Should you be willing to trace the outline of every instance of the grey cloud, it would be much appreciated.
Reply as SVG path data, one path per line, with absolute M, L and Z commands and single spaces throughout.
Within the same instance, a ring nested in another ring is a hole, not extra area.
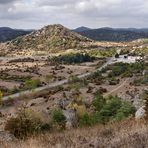
M 46 5 L 51 6 L 58 6 L 70 4 L 72 5 L 79 1 L 80 0 L 41 0 L 43 1 L 39 0 L 36 0 L 37 4 L 38 4 L 42 6 L 48 6 Z
M 103 26 L 120 27 L 147 27 L 148 23 L 146 18 L 148 18 L 148 0 L 0 0 L 0 26 L 14 26 L 20 28 L 20 27 L 25 28 L 33 28 L 43 26 L 48 24 L 57 23 L 62 23 L 62 24 L 72 28 L 82 25 L 85 25 L 89 27 L 99 27 Z
M 18 0 L 0 0 L 0 3 L 1 5 L 4 4 L 12 3 Z

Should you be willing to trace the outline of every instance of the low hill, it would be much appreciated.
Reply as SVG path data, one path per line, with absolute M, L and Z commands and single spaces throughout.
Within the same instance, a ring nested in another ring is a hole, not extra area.
M 42 52 L 46 51 L 47 52 L 57 52 L 61 50 L 72 49 L 81 49 L 83 45 L 87 43 L 87 42 L 91 42 L 91 40 L 76 33 L 68 29 L 61 25 L 57 24 L 58 25 L 49 25 L 39 30 L 33 32 L 27 35 L 20 37 L 17 38 L 7 43 L 7 48 L 9 51 L 10 52 L 14 51 L 17 52 L 29 52 L 27 51 L 38 52 L 36 51 Z
M 148 38 L 148 29 L 139 29 L 131 28 L 123 29 L 121 28 L 117 29 L 109 28 L 105 27 L 107 28 L 92 29 L 79 31 L 79 30 L 75 32 L 80 32 L 78 33 L 89 38 L 97 41 L 110 41 L 119 42 L 132 41 L 138 39 L 144 38 Z
M 31 32 L 31 30 L 28 31 L 16 29 L 12 29 L 7 27 L 0 27 L 0 42 L 4 42 L 9 41 L 18 37 L 18 36 L 22 36 L 27 34 Z

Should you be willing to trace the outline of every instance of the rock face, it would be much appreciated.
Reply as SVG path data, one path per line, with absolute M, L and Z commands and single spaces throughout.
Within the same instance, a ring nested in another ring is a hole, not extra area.
M 143 107 L 139 108 L 135 114 L 135 118 L 138 119 L 144 118 L 146 112 L 144 108 L 145 108 L 145 106 L 141 106 Z
M 5 131 L 0 131 L 0 142 L 6 142 L 7 143 L 12 142 L 18 140 L 14 137 L 15 136 Z
M 69 129 L 76 126 L 77 122 L 76 112 L 72 109 L 67 109 L 69 110 L 64 110 L 63 113 L 66 118 L 66 128 Z

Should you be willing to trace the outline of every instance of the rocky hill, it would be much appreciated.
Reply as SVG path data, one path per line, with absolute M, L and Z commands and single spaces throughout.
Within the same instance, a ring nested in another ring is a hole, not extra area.
M 31 30 L 29 31 L 21 30 L 17 29 L 13 29 L 6 27 L 1 27 L 0 30 L 0 42 L 4 42 L 9 41 L 18 37 L 18 36 L 22 36 L 27 34 L 31 32 Z
M 119 28 L 120 29 L 106 28 L 108 27 L 104 28 L 94 29 L 82 30 L 76 29 L 75 31 L 82 35 L 94 40 L 99 41 L 110 41 L 119 42 L 132 41 L 138 39 L 144 38 L 148 38 L 148 29 L 138 29 L 130 28 L 125 29 Z
M 52 25 L 46 26 L 43 28 L 39 30 L 35 31 L 30 34 L 20 37 L 16 38 L 16 39 L 9 42 L 8 42 L 6 46 L 9 52 L 29 52 L 27 51 L 34 52 L 45 52 L 43 51 L 50 52 L 57 52 L 61 50 L 72 49 L 81 49 L 87 42 L 91 42 L 91 40 L 76 33 L 68 29 L 61 25 L 57 24 L 58 25 Z

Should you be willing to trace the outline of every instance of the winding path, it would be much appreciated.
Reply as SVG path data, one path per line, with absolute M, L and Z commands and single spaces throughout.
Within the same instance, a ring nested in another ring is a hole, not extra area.
M 129 78 L 127 78 L 124 82 L 114 89 L 104 95 L 104 97 L 109 96 L 110 95 L 124 86 L 129 80 Z

